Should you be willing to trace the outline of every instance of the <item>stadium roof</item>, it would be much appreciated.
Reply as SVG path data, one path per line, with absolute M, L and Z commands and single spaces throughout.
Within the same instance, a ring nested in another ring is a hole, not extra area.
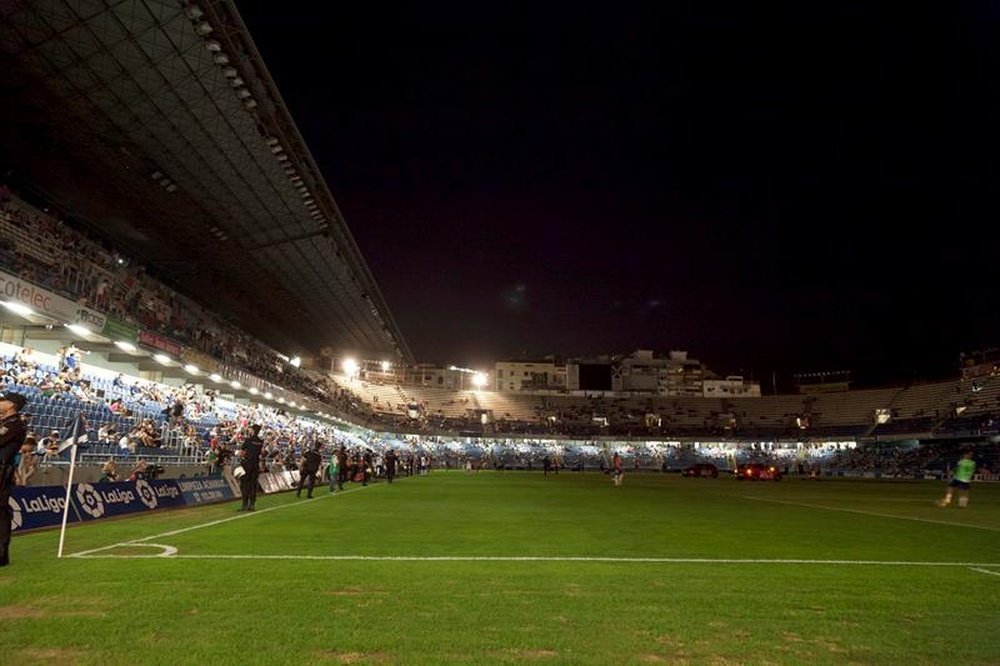
M 339 209 L 231 0 L 200 0 L 196 3 L 165 0 L 44 0 L 29 2 L 9 0 L 0 3 L 0 154 L 4 155 L 4 178 L 38 187 L 48 199 L 91 227 L 157 275 L 273 345 L 289 350 L 331 348 L 335 353 L 386 354 L 410 362 L 413 358 Z

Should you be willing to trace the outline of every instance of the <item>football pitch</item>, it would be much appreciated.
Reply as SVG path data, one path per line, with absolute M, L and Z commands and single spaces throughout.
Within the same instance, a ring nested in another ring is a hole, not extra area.
M 14 537 L 11 566 L 0 571 L 0 663 L 23 664 L 686 664 L 995 664 L 1000 662 L 1000 484 L 974 484 L 968 509 L 934 507 L 945 483 L 784 479 L 777 483 L 630 474 L 620 489 L 599 473 L 437 472 L 364 487 L 354 484 L 334 496 L 320 486 L 311 500 L 288 494 L 260 497 L 255 513 L 238 513 L 238 502 L 81 525 L 67 530 L 64 559 L 56 560 L 57 530 Z

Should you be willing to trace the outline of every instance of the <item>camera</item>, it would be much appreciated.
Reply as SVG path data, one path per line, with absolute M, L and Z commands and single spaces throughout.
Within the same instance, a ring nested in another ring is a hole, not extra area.
M 155 479 L 166 471 L 162 465 L 155 464 L 151 464 L 147 466 L 145 475 L 147 479 L 151 480 Z

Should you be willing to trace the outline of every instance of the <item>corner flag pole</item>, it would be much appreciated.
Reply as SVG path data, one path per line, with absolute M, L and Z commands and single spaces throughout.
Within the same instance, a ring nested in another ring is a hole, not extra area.
M 57 558 L 62 558 L 65 534 L 70 503 L 70 495 L 73 479 L 77 449 L 75 442 L 71 447 L 71 462 L 66 490 L 65 500 L 60 535 Z
M 86 442 L 88 438 L 86 428 L 86 423 L 81 412 L 79 412 L 71 427 L 69 435 L 60 445 L 58 450 L 61 454 L 66 448 L 71 448 L 71 463 L 68 477 L 59 543 L 57 558 L 62 558 L 65 534 L 70 504 L 70 496 L 75 467 L 75 463 L 78 445 L 81 441 Z

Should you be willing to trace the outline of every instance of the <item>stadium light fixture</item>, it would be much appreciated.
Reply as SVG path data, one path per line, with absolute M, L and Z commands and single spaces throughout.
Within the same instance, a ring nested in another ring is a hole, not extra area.
M 215 382 L 219 383 L 223 381 L 223 378 L 217 373 L 212 373 L 209 378 Z
M 210 51 L 214 53 L 221 53 L 222 48 L 221 43 L 214 39 L 210 39 L 205 42 L 205 48 Z
M 229 385 L 234 389 L 240 389 L 242 386 L 240 382 L 236 380 L 232 380 Z
M 66 328 L 77 335 L 81 336 L 85 336 L 89 334 L 90 330 L 85 326 L 78 324 L 67 324 Z
M 346 358 L 342 363 L 342 367 L 345 373 L 346 374 L 351 377 L 354 377 L 358 375 L 360 368 L 357 361 L 352 358 Z
M 192 21 L 199 19 L 203 16 L 203 12 L 198 5 L 193 4 L 188 6 L 184 9 L 185 15 Z
M 229 59 L 227 54 L 220 52 L 213 54 L 213 61 L 218 65 L 225 65 L 229 64 Z
M 299 368 L 301 365 L 301 359 L 299 356 L 295 356 L 290 359 L 289 363 L 294 367 Z
M 257 103 L 253 98 L 244 100 L 243 105 L 248 110 L 256 109 Z
M 478 389 L 483 388 L 487 383 L 488 379 L 485 373 L 478 372 L 472 375 L 472 384 Z
M 256 395 L 260 392 L 259 391 L 256 387 L 252 387 L 249 389 L 249 393 L 252 395 Z
M 3 301 L 2 303 L 5 308 L 14 313 L 26 317 L 36 313 L 32 308 L 31 308 L 20 303 Z
M 130 342 L 124 341 L 115 341 L 114 344 L 120 349 L 127 352 L 132 352 L 136 351 L 136 346 Z
M 391 363 L 385 360 L 381 362 L 381 368 L 383 372 L 388 372 L 391 368 Z
M 273 394 L 270 392 L 265 392 L 264 394 L 264 398 L 269 400 L 273 398 Z
M 276 400 L 280 403 L 283 404 L 286 402 L 284 397 L 280 397 Z
M 225 67 L 222 71 L 223 75 L 227 78 L 231 79 L 238 76 L 238 71 L 233 67 Z
M 156 353 L 153 358 L 161 364 L 166 365 L 171 362 L 171 358 L 167 355 L 160 353 Z
M 192 364 L 186 364 L 183 369 L 190 374 L 195 375 L 199 374 L 199 368 Z
M 201 21 L 195 24 L 195 31 L 200 35 L 205 36 L 215 31 L 211 24 L 206 21 Z

